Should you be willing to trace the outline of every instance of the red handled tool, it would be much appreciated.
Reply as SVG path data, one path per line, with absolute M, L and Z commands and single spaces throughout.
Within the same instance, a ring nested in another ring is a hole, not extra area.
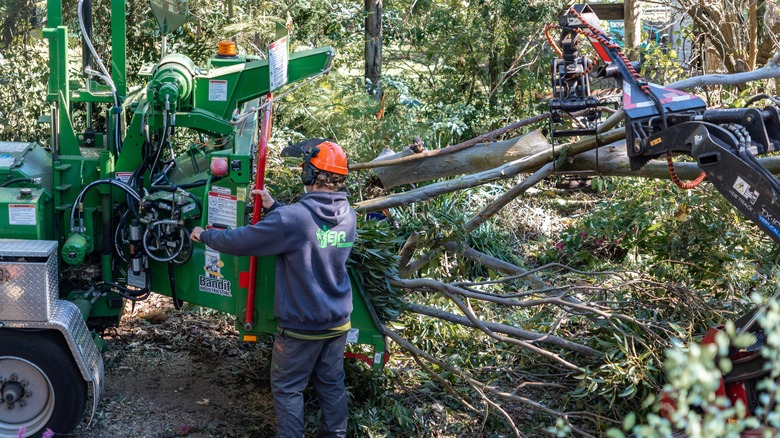
M 264 181 L 267 157 L 267 148 L 271 133 L 272 121 L 272 106 L 273 96 L 271 92 L 266 95 L 266 107 L 263 112 L 258 150 L 256 182 L 254 188 L 260 190 L 264 188 Z M 254 306 L 256 287 L 257 265 L 257 256 L 250 256 L 249 280 L 246 305 L 245 324 L 245 330 L 251 330 L 254 325 Z M 253 212 L 251 223 L 255 224 L 261 219 L 262 209 L 262 199 L 259 195 L 255 195 Z

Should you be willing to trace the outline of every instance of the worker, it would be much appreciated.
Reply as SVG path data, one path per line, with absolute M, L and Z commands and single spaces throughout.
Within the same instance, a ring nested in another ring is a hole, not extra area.
M 271 369 L 271 384 L 277 421 L 277 436 L 281 438 L 304 437 L 304 409 L 303 392 L 310 378 L 317 393 L 321 410 L 321 420 L 316 437 L 346 437 L 348 411 L 344 378 L 343 359 L 352 308 L 352 289 L 345 264 L 356 238 L 356 216 L 348 201 L 344 190 L 348 174 L 346 153 L 337 144 L 319 139 L 312 139 L 284 149 L 282 155 L 303 155 L 301 178 L 306 192 L 298 203 L 283 206 L 272 197 L 267 190 L 253 190 L 251 194 L 260 196 L 267 215 L 258 223 L 229 230 L 195 228 L 191 234 L 192 240 L 199 240 L 214 250 L 230 254 L 259 256 L 276 255 L 276 273 L 274 314 L 279 324 L 273 347 Z

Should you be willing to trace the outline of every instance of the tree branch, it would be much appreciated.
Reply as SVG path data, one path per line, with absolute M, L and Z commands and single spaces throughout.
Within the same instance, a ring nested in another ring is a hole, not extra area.
M 682 90 L 697 87 L 703 87 L 715 85 L 739 85 L 758 80 L 771 79 L 780 77 L 780 65 L 777 64 L 773 57 L 774 62 L 770 63 L 763 67 L 753 71 L 733 74 L 715 74 L 698 76 L 685 79 L 666 85 L 666 87 Z
M 495 332 L 516 336 L 525 340 L 542 342 L 585 355 L 585 356 L 596 359 L 603 358 L 604 354 L 599 351 L 581 344 L 566 340 L 558 336 L 527 331 L 522 329 L 498 323 L 485 322 L 484 325 Z M 441 310 L 417 304 L 409 303 L 406 309 L 412 312 L 429 316 L 473 328 L 479 328 L 465 317 L 457 315 Z
M 496 199 L 466 223 L 465 228 L 468 231 L 473 231 L 488 219 L 499 212 L 503 207 L 533 186 L 553 173 L 556 167 L 553 163 L 548 163 L 532 175 L 525 179 L 519 184 L 509 190 Z
M 445 242 L 443 246 L 446 250 L 457 253 L 481 265 L 490 269 L 510 275 L 523 276 L 522 281 L 534 289 L 538 289 L 549 288 L 548 284 L 538 276 L 530 275 L 528 271 L 517 266 L 481 252 L 472 248 L 464 243 L 459 244 L 454 242 Z
M 458 368 L 436 358 L 415 346 L 395 332 L 384 326 L 380 326 L 382 332 L 404 349 L 420 356 L 442 368 L 447 370 L 461 377 L 471 385 L 477 385 L 487 391 L 498 396 L 518 402 L 528 406 L 532 409 L 549 415 L 554 417 L 563 419 L 566 424 L 574 428 L 569 419 L 570 413 L 557 410 L 548 407 L 540 403 L 527 398 L 504 392 L 487 385 L 471 377 Z M 592 436 L 582 432 L 586 436 Z

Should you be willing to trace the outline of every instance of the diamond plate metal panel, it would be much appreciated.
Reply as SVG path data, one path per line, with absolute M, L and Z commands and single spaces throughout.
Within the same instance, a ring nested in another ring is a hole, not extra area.
M 0 321 L 45 321 L 49 320 L 51 312 L 58 297 L 57 286 L 57 241 L 0 240 Z
M 7 239 L 0 239 L 0 257 L 49 257 L 57 253 L 58 245 L 56 241 Z

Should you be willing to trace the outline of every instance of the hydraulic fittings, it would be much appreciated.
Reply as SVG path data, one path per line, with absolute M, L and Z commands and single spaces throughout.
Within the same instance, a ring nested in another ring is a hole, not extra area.
M 129 228 L 128 237 L 130 260 L 130 269 L 134 275 L 140 275 L 144 267 L 144 254 L 142 241 L 143 237 L 143 233 L 142 228 L 138 219 L 133 219 L 130 224 Z

